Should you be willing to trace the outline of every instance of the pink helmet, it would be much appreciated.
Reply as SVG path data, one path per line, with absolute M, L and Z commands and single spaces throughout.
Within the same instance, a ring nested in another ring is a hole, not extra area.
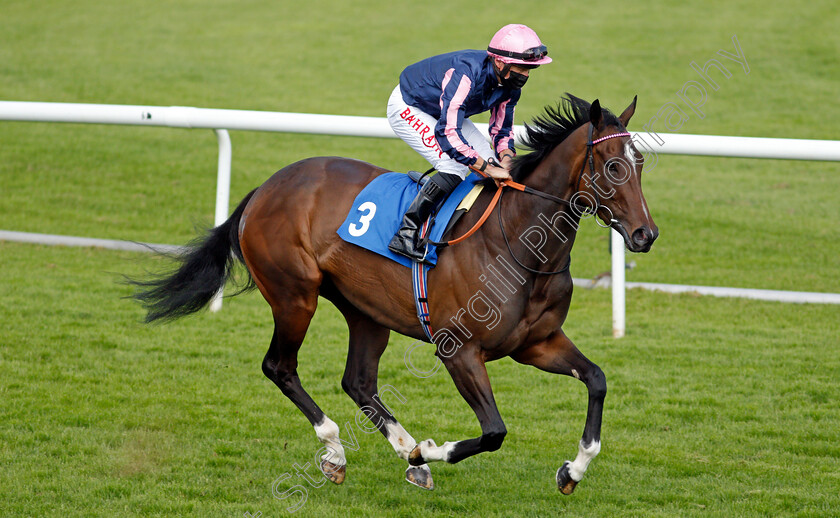
M 490 55 L 508 64 L 533 65 L 549 64 L 553 60 L 547 56 L 547 49 L 535 32 L 527 26 L 520 24 L 509 24 L 500 29 L 493 37 L 487 50 Z

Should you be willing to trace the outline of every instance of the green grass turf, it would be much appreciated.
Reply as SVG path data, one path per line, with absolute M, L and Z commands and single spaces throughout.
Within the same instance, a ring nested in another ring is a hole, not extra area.
M 517 111 L 518 122 L 528 121 L 566 90 L 620 112 L 637 93 L 640 105 L 629 128 L 638 130 L 666 102 L 678 102 L 689 116 L 682 133 L 838 139 L 838 10 L 827 0 L 795 6 L 781 2 L 521 2 L 506 5 L 477 2 L 249 2 L 201 1 L 110 3 L 7 0 L 0 8 L 0 99 L 248 109 L 383 116 L 386 99 L 404 65 L 435 53 L 484 45 L 499 25 L 526 22 L 540 33 L 556 62 L 533 73 Z M 566 331 L 604 369 L 610 384 L 604 426 L 604 447 L 573 498 L 561 497 L 553 486 L 554 469 L 575 453 L 585 410 L 584 386 L 505 361 L 488 366 L 510 434 L 501 450 L 453 466 L 433 465 L 437 491 L 425 493 L 401 481 L 403 466 L 382 437 L 357 433 L 361 450 L 351 453 L 346 485 L 313 489 L 300 515 L 548 515 L 594 516 L 779 515 L 828 516 L 838 509 L 838 309 L 830 306 L 804 306 L 628 292 L 628 338 L 610 339 L 609 292 L 577 290 Z M 138 323 L 142 315 L 114 279 L 156 264 L 145 255 L 0 243 L 0 515 L 199 515 L 288 514 L 271 493 L 271 482 L 314 457 L 318 444 L 307 422 L 261 373 L 259 367 L 270 333 L 268 307 L 255 292 L 230 301 L 223 312 L 150 329 Z M 833 292 L 840 292 L 837 164 L 663 156 L 644 176 L 645 194 L 662 233 L 651 254 L 629 256 L 637 265 L 627 280 Z M 3 229 L 181 244 L 194 236 L 193 226 L 212 221 L 217 150 L 214 134 L 204 130 L 0 122 L 0 212 Z M 233 132 L 233 203 L 285 164 L 320 153 L 358 158 L 400 171 L 424 166 L 402 142 L 391 140 Z M 382 367 L 382 382 L 396 386 L 409 402 L 394 409 L 416 439 L 455 440 L 478 434 L 478 424 L 445 375 L 418 381 L 401 362 L 410 341 L 395 335 Z M 347 335 L 339 316 L 328 303 L 322 303 L 300 357 L 304 385 L 338 423 L 353 420 L 355 408 L 339 387 Z M 733 72 L 708 98 L 700 120 L 675 95 L 686 81 L 699 79 L 688 63 L 704 63 L 715 56 Z M 586 224 L 576 244 L 571 272 L 579 278 L 609 269 L 606 233 Z M 750 66 L 749 75 L 715 51 L 731 51 L 735 33 Z
M 492 516 L 566 514 L 573 516 L 697 516 L 828 515 L 839 506 L 838 454 L 840 356 L 835 343 L 840 327 L 833 307 L 629 292 L 628 337 L 617 341 L 609 338 L 609 291 L 577 290 L 566 331 L 606 371 L 609 384 L 601 452 L 573 497 L 562 497 L 553 485 L 554 470 L 575 453 L 585 414 L 586 392 L 581 383 L 504 360 L 488 365 L 497 400 L 509 431 L 503 449 L 452 465 L 432 465 L 437 490 L 428 493 L 402 482 L 404 466 L 381 435 L 364 435 L 355 425 L 355 406 L 340 388 L 347 333 L 339 313 L 323 300 L 300 355 L 300 375 L 306 388 L 336 422 L 353 426 L 360 450 L 348 453 L 348 478 L 343 486 L 312 487 L 299 516 L 357 516 L 427 514 Z M 141 325 L 142 310 L 123 298 L 130 289 L 115 284 L 116 272 L 139 273 L 150 258 L 129 253 L 2 243 L 0 318 L 4 324 L 0 364 L 0 483 L 2 515 L 242 515 L 247 512 L 280 517 L 293 500 L 281 501 L 272 497 L 272 482 L 312 459 L 320 446 L 308 423 L 259 370 L 271 331 L 268 308 L 256 292 L 227 301 L 222 313 L 197 315 L 163 327 Z M 478 424 L 444 372 L 423 380 L 413 377 L 402 361 L 410 340 L 395 335 L 382 361 L 380 383 L 393 385 L 407 401 L 384 398 L 416 439 L 455 440 L 478 435 Z

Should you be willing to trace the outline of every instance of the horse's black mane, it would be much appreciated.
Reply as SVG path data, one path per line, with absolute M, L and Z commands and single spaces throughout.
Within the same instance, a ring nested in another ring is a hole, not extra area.
M 567 92 L 556 107 L 549 106 L 545 108 L 544 114 L 535 118 L 531 124 L 525 124 L 526 136 L 522 143 L 523 147 L 531 151 L 526 154 L 518 155 L 514 160 L 511 172 L 513 179 L 518 182 L 522 180 L 533 171 L 540 162 L 559 144 L 578 128 L 584 124 L 590 121 L 590 103 Z M 601 108 L 605 124 L 622 126 L 616 116 L 608 110 Z

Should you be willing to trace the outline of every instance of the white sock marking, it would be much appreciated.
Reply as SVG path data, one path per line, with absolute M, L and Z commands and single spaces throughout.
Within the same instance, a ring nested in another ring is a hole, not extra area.
M 329 452 L 321 456 L 322 460 L 327 460 L 332 463 L 340 466 L 346 464 L 346 458 L 344 448 L 339 439 L 339 428 L 337 424 L 325 416 L 324 420 L 321 424 L 314 427 L 318 439 L 335 453 Z
M 579 444 L 579 451 L 577 456 L 574 461 L 570 464 L 569 468 L 570 476 L 574 481 L 579 482 L 583 477 L 587 469 L 589 464 L 594 457 L 598 455 L 601 446 L 599 441 L 594 441 L 588 448 L 584 446 L 583 440 Z
M 387 422 L 385 426 L 388 434 L 388 439 L 394 449 L 400 458 L 407 461 L 409 453 L 413 450 L 417 443 L 413 437 L 398 423 Z
M 440 446 L 436 445 L 433 440 L 429 439 L 419 444 L 422 457 L 426 462 L 439 461 L 444 461 L 448 462 L 452 451 L 457 443 L 458 442 L 447 442 Z

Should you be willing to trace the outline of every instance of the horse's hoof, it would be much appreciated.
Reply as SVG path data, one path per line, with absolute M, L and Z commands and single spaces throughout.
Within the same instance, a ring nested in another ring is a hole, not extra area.
M 337 485 L 343 483 L 346 473 L 346 464 L 340 466 L 324 460 L 321 461 L 320 469 L 326 478 Z
M 557 471 L 556 478 L 557 485 L 560 492 L 565 495 L 571 495 L 575 489 L 578 482 L 574 481 L 571 477 L 569 469 L 570 462 L 566 461 Z
M 421 488 L 428 490 L 434 490 L 434 485 L 430 469 L 426 464 L 419 466 L 411 466 L 405 470 L 405 477 L 408 482 Z
M 408 461 L 411 466 L 418 467 L 425 464 L 421 453 L 420 444 L 418 443 L 411 451 L 408 457 Z

